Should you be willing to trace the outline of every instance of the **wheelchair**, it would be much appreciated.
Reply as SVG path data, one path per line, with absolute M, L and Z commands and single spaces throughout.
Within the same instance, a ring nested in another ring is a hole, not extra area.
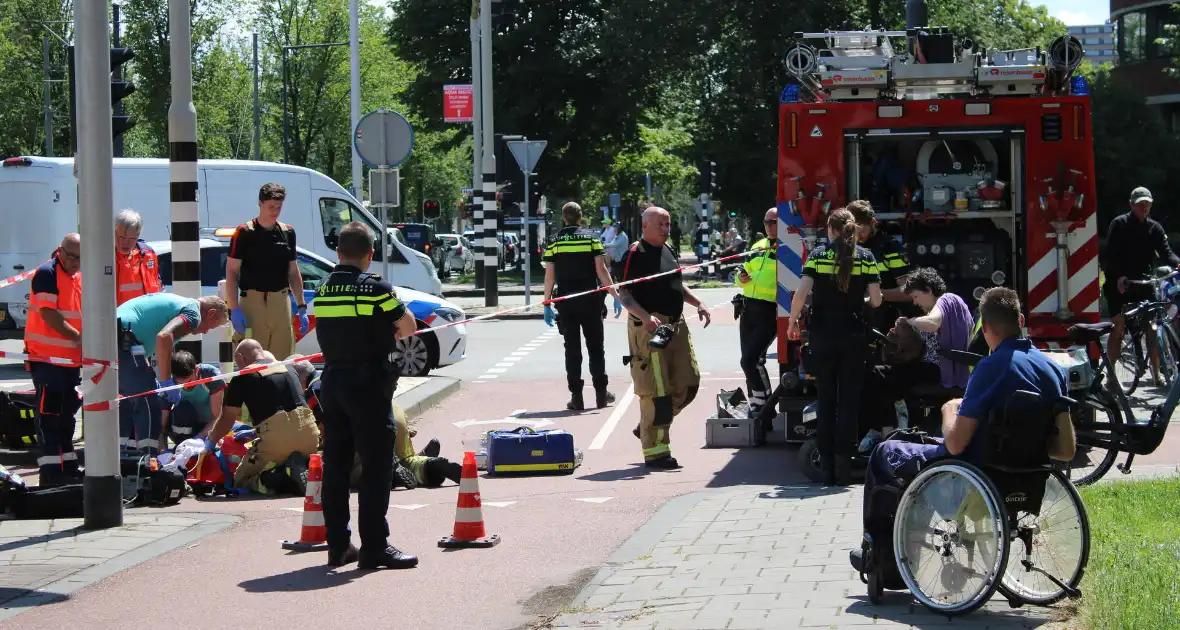
M 874 487 L 866 505 L 861 578 L 867 585 L 869 602 L 880 603 L 884 590 L 907 590 L 929 610 L 949 616 L 969 613 L 988 602 L 998 588 L 1013 608 L 1029 604 L 1047 606 L 1066 597 L 1079 597 L 1078 586 L 1087 564 L 1090 546 L 1089 522 L 1083 502 L 1071 482 L 1049 462 L 1047 449 L 1061 403 L 1044 405 L 1037 394 L 1021 391 L 1010 399 L 1005 409 L 995 413 L 977 429 L 976 439 L 982 438 L 981 467 L 953 457 L 929 460 L 911 481 L 897 479 Z M 873 540 L 873 532 L 891 540 Z

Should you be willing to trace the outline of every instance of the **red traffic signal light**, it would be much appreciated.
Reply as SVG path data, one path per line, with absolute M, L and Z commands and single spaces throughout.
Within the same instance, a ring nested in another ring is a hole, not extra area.
M 427 200 L 423 202 L 422 210 L 424 219 L 437 219 L 440 215 L 440 206 L 439 202 L 432 200 Z

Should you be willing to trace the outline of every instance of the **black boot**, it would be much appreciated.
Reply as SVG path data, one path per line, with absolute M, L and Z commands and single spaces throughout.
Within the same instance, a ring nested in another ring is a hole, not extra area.
M 606 376 L 593 378 L 593 383 L 595 391 L 596 405 L 598 409 L 602 409 L 615 402 L 616 398 L 607 388 L 608 384 L 608 380 Z
M 679 469 L 680 465 L 674 457 L 669 455 L 645 462 L 645 467 L 659 469 L 670 470 Z
M 436 439 L 431 439 L 423 449 L 419 453 L 419 455 L 430 457 L 438 457 L 441 450 L 440 442 Z
M 573 411 L 581 411 L 585 409 L 582 389 L 585 382 L 580 380 L 569 383 L 569 389 L 571 393 L 571 398 L 567 405 L 567 409 Z
M 638 439 L 641 439 L 641 428 L 638 424 L 635 429 L 632 432 L 634 436 Z
M 366 549 L 360 549 L 357 569 L 366 570 L 372 570 L 385 568 L 394 569 L 406 569 L 416 567 L 418 563 L 418 558 L 404 553 L 392 546 L 388 546 L 383 550 L 374 552 Z

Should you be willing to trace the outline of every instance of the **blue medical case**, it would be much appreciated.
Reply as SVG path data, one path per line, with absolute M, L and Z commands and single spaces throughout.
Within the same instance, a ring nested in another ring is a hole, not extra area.
M 488 431 L 487 471 L 492 475 L 533 474 L 571 474 L 576 466 L 573 435 L 564 430 L 547 430 L 537 431 L 529 427 L 523 426 L 513 430 Z

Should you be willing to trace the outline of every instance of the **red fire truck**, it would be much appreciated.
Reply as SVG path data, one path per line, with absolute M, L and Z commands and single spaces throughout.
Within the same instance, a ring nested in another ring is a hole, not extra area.
M 798 285 L 807 250 L 825 239 L 826 212 L 859 198 L 872 203 L 881 229 L 905 244 L 912 267 L 933 267 L 972 308 L 987 287 L 1008 286 L 1018 291 L 1024 306 L 1028 335 L 1043 346 L 1063 345 L 1070 324 L 1099 321 L 1098 238 L 1090 104 L 1084 80 L 1072 75 L 1084 56 L 1080 42 L 1070 37 L 1057 38 L 1046 50 L 985 51 L 939 27 L 910 27 L 906 30 L 799 33 L 783 59 L 794 81 L 784 89 L 779 106 L 778 203 L 782 244 L 779 254 L 779 359 L 783 383 L 780 409 L 788 442 L 807 435 L 789 416 L 799 408 L 787 403 L 812 399 L 806 376 L 799 373 L 800 346 L 786 336 L 791 294 Z

